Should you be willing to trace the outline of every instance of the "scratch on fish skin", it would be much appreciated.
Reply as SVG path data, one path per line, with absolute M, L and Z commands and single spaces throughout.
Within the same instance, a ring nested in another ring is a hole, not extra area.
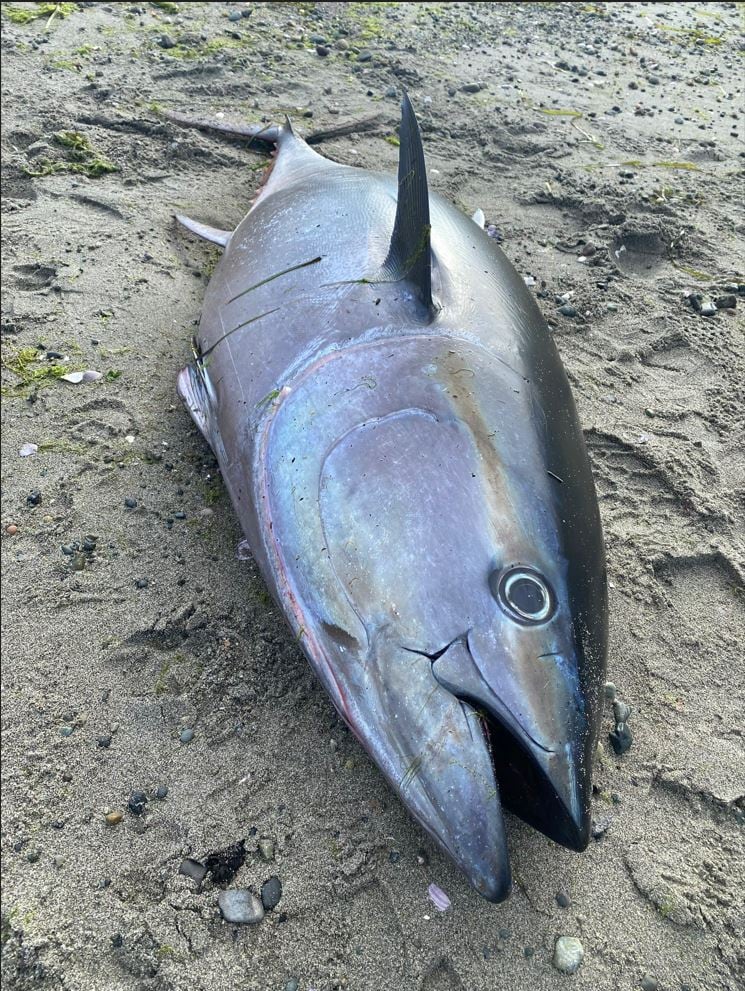
M 227 332 L 206 350 L 202 354 L 202 360 L 208 355 L 221 343 L 238 330 L 255 322 L 273 313 L 278 311 L 281 307 L 276 307 L 248 320 Z
M 285 275 L 323 261 L 323 256 L 319 256 L 312 259 L 289 268 L 266 278 L 242 291 L 228 301 L 226 306 L 250 292 L 267 284 Z

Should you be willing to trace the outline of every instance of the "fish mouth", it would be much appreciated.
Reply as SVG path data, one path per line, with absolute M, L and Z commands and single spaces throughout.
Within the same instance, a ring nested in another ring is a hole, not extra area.
M 574 738 L 571 728 L 567 726 L 567 736 L 550 747 L 540 742 L 507 707 L 499 696 L 485 681 L 473 656 L 467 632 L 458 636 L 437 651 L 429 652 L 407 647 L 407 652 L 420 654 L 430 659 L 434 679 L 461 702 L 469 704 L 479 713 L 481 728 L 488 745 L 502 806 L 557 843 L 580 852 L 588 846 L 590 831 L 589 800 L 589 774 L 585 772 L 583 740 Z

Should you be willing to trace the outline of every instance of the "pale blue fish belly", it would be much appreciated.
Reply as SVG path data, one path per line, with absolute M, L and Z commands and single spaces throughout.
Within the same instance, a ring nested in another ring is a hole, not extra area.
M 231 236 L 206 295 L 198 339 L 200 358 L 181 375 L 180 391 L 217 455 L 221 471 L 262 574 L 335 705 L 411 811 L 487 898 L 500 901 L 510 889 L 510 875 L 502 804 L 560 843 L 580 850 L 587 843 L 592 762 L 606 652 L 606 586 L 602 539 L 592 478 L 568 382 L 544 321 L 522 281 L 491 239 L 452 206 L 433 194 L 402 217 L 408 171 L 395 179 L 330 163 L 289 132 L 282 132 L 275 169 L 248 215 Z M 426 246 L 428 271 L 422 276 L 419 243 Z M 418 140 L 409 123 L 401 142 Z M 421 239 L 412 238 L 418 210 Z M 397 232 L 403 245 L 393 263 Z

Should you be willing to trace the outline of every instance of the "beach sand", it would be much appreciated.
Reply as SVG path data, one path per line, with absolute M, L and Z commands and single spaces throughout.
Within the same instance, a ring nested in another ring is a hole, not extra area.
M 3 4 L 2 551 L 3 585 L 3 979 L 9 989 L 208 991 L 479 991 L 483 989 L 736 991 L 745 969 L 745 813 L 742 500 L 743 466 L 743 130 L 741 4 L 586 4 L 81 3 L 68 15 L 15 24 Z M 174 392 L 218 250 L 176 227 L 175 211 L 230 230 L 246 212 L 267 157 L 247 145 L 184 129 L 162 118 L 161 109 L 271 122 L 288 112 L 302 134 L 380 115 L 378 129 L 326 141 L 318 149 L 339 162 L 395 173 L 400 92 L 407 88 L 420 118 L 431 186 L 469 213 L 480 207 L 547 317 L 572 383 L 596 477 L 609 560 L 611 633 L 608 678 L 632 710 L 632 749 L 618 758 L 607 743 L 614 716 L 606 706 L 595 773 L 594 840 L 581 856 L 561 848 L 508 816 L 515 888 L 507 903 L 485 903 L 415 823 L 338 718 L 250 562 L 235 556 L 241 534 L 212 456 Z M 282 880 L 281 903 L 256 926 L 228 925 L 216 906 L 222 888 L 259 888 L 272 875 Z M 242 842 L 246 860 L 231 881 L 195 883 L 178 867 Z M 572 977 L 551 963 L 560 935 L 580 938 L 585 959 Z M 439 914 L 426 895 L 431 882 L 445 890 L 453 907 Z M 104 375 L 76 385 L 59 379 L 60 366 Z

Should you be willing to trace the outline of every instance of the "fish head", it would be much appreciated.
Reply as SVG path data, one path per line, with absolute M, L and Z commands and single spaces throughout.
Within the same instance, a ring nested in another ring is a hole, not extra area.
M 271 531 L 281 600 L 308 656 L 338 708 L 411 812 L 448 852 L 483 896 L 498 902 L 509 892 L 511 881 L 503 805 L 566 847 L 582 849 L 588 840 L 590 780 L 604 652 L 604 587 L 592 491 L 575 504 L 589 478 L 581 451 L 574 477 L 557 482 L 547 473 L 544 447 L 535 441 L 529 409 L 516 406 L 506 418 L 502 397 L 508 392 L 500 367 L 461 342 L 458 359 L 475 374 L 451 390 L 451 349 L 438 340 L 397 341 L 394 362 L 387 341 L 325 357 L 297 383 L 267 425 L 264 505 L 269 511 L 263 532 Z

